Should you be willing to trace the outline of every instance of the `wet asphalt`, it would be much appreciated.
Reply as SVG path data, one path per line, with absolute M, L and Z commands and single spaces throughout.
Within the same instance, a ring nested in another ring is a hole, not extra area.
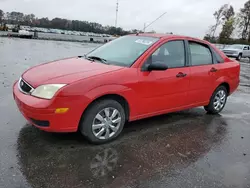
M 163 188 L 168 187 L 172 188 L 195 187 L 237 187 L 241 188 L 250 187 L 250 63 L 246 59 L 241 64 L 241 82 L 238 91 L 228 98 L 228 102 L 223 112 L 219 115 L 209 115 L 201 108 L 197 108 L 147 119 L 130 123 L 126 125 L 121 137 L 117 140 L 109 144 L 98 146 L 88 144 L 79 133 L 64 134 L 48 133 L 40 131 L 28 124 L 19 112 L 13 100 L 12 93 L 12 83 L 19 78 L 23 71 L 32 66 L 45 62 L 71 56 L 82 55 L 96 47 L 96 44 L 85 44 L 77 43 L 0 38 L 0 177 L 0 188 L 7 188 L 60 188 L 97 188 L 101 187 L 108 188 Z

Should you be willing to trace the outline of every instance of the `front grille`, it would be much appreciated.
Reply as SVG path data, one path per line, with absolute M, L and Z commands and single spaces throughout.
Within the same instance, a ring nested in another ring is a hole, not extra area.
M 21 78 L 20 79 L 18 85 L 21 92 L 28 94 L 30 94 L 31 93 L 33 89 L 32 86 L 31 86 L 25 81 Z
M 235 52 L 234 51 L 224 50 L 223 51 L 224 53 L 229 54 L 234 54 Z

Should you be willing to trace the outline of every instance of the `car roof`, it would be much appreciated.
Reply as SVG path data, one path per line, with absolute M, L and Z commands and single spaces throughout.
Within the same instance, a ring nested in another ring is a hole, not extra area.
M 145 36 L 150 37 L 165 38 L 175 38 L 179 37 L 184 38 L 184 37 L 191 38 L 189 37 L 180 35 L 168 34 L 154 33 L 140 33 L 138 34 L 130 34 L 132 35 Z
M 167 34 L 153 33 L 140 33 L 136 34 L 130 34 L 133 35 L 143 36 L 150 37 L 162 38 L 165 37 L 163 38 L 168 37 L 166 38 L 173 36 L 172 34 Z
M 207 43 L 208 42 L 201 39 L 190 37 L 182 35 L 167 34 L 153 33 L 140 33 L 138 34 L 131 34 L 129 35 L 138 36 L 153 37 L 164 39 L 179 38 L 183 38 L 191 40 L 194 40 Z

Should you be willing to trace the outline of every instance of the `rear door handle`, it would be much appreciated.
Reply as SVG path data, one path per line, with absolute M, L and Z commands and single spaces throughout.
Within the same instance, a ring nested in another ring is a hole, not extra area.
M 187 75 L 187 74 L 180 72 L 175 76 L 178 78 L 182 77 L 186 77 Z
M 217 69 L 213 67 L 210 69 L 210 72 L 217 72 Z

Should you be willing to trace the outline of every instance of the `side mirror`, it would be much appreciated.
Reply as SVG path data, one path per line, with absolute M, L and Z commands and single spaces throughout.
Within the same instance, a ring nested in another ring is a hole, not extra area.
M 150 71 L 155 71 L 153 70 L 158 71 L 163 71 L 168 69 L 168 66 L 161 62 L 157 61 L 158 62 L 154 62 L 149 65 L 148 64 L 147 70 Z

